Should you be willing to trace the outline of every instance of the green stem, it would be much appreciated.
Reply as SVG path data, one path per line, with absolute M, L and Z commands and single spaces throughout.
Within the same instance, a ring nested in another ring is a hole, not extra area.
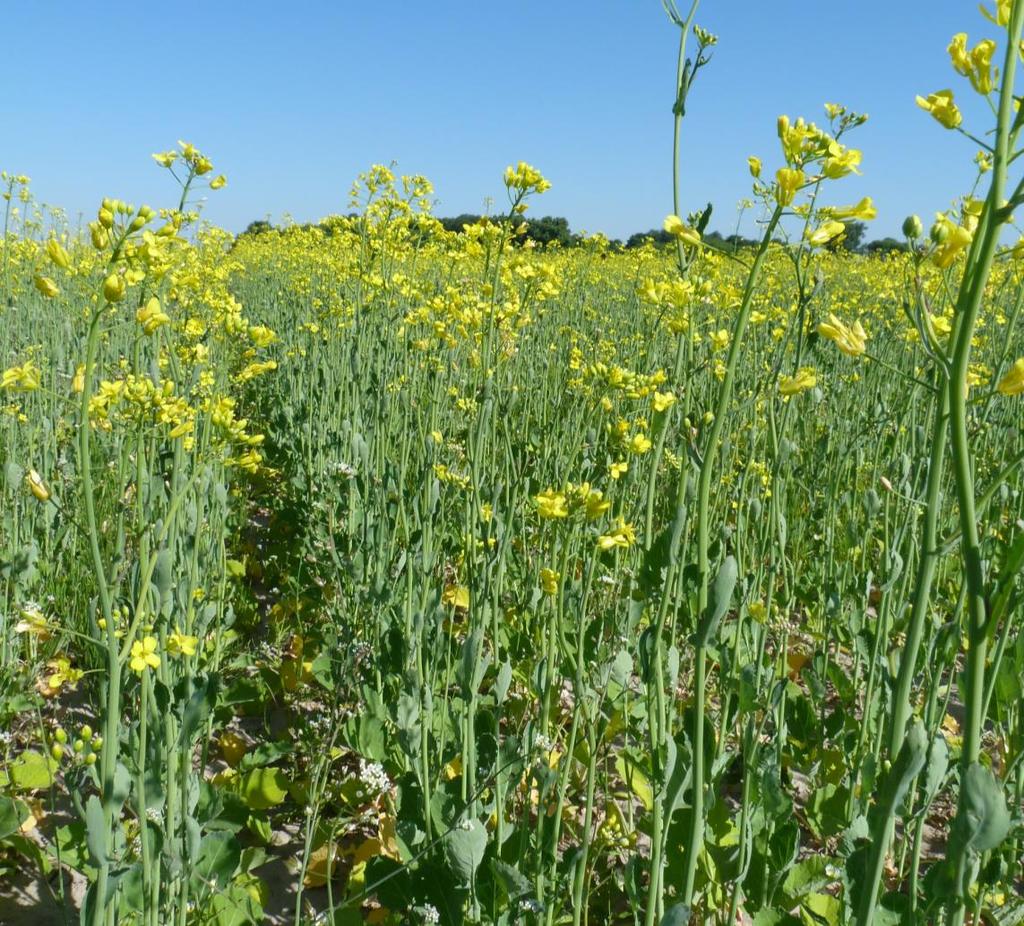
M 710 545 L 710 493 L 713 474 L 717 467 L 718 448 L 724 429 L 731 401 L 735 377 L 753 299 L 773 234 L 784 210 L 777 205 L 767 225 L 752 268 L 747 279 L 735 323 L 724 375 L 719 390 L 714 416 L 704 442 L 698 484 L 697 538 L 698 571 L 700 580 L 696 620 L 701 619 L 708 605 L 710 581 L 709 549 Z M 692 737 L 693 767 L 692 810 L 687 844 L 682 904 L 692 906 L 698 856 L 703 845 L 705 822 L 704 816 L 705 790 L 703 758 L 706 660 L 706 642 L 697 642 L 694 652 L 695 675 L 693 692 L 694 712 Z

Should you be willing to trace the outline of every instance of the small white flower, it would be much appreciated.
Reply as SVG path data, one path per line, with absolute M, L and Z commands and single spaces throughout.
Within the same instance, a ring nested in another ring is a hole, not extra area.
M 366 762 L 360 759 L 360 769 L 359 776 L 364 785 L 373 793 L 379 794 L 390 790 L 392 785 L 390 780 L 382 765 L 377 762 Z

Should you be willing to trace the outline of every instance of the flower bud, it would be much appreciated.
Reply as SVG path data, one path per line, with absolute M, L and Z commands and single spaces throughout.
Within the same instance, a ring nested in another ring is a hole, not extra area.
M 908 238 L 913 240 L 921 237 L 923 233 L 923 226 L 920 218 L 916 215 L 910 215 L 904 221 L 902 227 L 903 234 Z
M 51 278 L 40 275 L 36 275 L 33 281 L 35 288 L 44 296 L 48 298 L 52 298 L 59 294 L 60 290 L 56 283 Z
M 949 237 L 951 230 L 950 225 L 945 222 L 937 222 L 930 228 L 930 238 L 932 242 L 938 245 L 943 244 Z
M 105 280 L 103 286 L 103 293 L 106 300 L 111 303 L 117 302 L 123 299 L 126 287 L 124 278 L 116 273 L 112 273 Z
M 53 263 L 62 269 L 68 269 L 70 263 L 68 254 L 56 238 L 50 238 L 47 243 L 46 248 L 48 255 Z
M 93 222 L 89 224 L 90 231 L 91 243 L 95 249 L 102 250 L 109 244 L 109 235 L 105 228 L 98 222 Z
M 91 726 L 87 725 L 83 725 L 80 731 L 81 738 L 84 740 L 92 739 L 93 731 Z
M 63 744 L 67 742 L 68 737 L 66 731 L 62 728 L 58 728 L 54 734 L 54 738 L 57 743 Z
M 48 488 L 37 471 L 33 469 L 28 472 L 25 478 L 26 483 L 31 493 L 38 501 L 43 502 L 49 501 L 50 493 Z
M 109 229 L 113 226 L 114 218 L 113 214 L 109 209 L 101 208 L 98 212 L 98 221 L 104 228 Z
M 65 750 L 63 746 L 59 744 L 55 743 L 51 748 L 51 755 L 55 760 L 59 761 L 63 758 Z

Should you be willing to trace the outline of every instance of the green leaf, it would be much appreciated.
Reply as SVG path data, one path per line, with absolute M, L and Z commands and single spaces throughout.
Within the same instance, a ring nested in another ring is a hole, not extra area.
M 192 873 L 193 881 L 202 884 L 202 892 L 206 893 L 210 891 L 210 883 L 214 882 L 223 889 L 235 874 L 241 857 L 241 848 L 236 838 L 230 833 L 219 831 L 205 834 L 201 840 L 198 855 L 193 861 Z
M 329 691 L 334 691 L 335 686 L 331 671 L 332 667 L 332 662 L 330 653 L 327 649 L 323 649 L 315 658 L 312 663 L 310 672 L 320 685 Z
M 56 761 L 35 750 L 27 750 L 12 762 L 9 771 L 10 783 L 17 789 L 25 791 L 30 791 L 48 788 L 53 783 L 54 775 L 57 765 Z
M 182 724 L 179 735 L 179 745 L 184 748 L 190 747 L 200 726 L 204 722 L 216 705 L 220 689 L 220 680 L 218 675 L 212 674 L 200 680 L 197 685 L 184 709 L 182 716 Z
M 496 858 L 491 858 L 491 867 L 496 879 L 503 887 L 509 899 L 515 901 L 532 893 L 533 887 L 531 882 L 516 867 Z
M 795 902 L 806 895 L 815 892 L 819 892 L 836 880 L 829 871 L 834 861 L 823 855 L 813 855 L 794 865 L 789 871 L 784 879 L 782 887 L 787 899 Z
M 949 750 L 945 737 L 940 734 L 934 737 L 929 750 L 923 785 L 924 800 L 918 814 L 924 814 L 933 801 L 944 781 L 949 765 Z
M 233 881 L 225 890 L 209 895 L 209 899 L 204 906 L 197 922 L 201 926 L 249 926 L 263 921 L 263 909 L 259 899 L 262 882 L 253 876 L 248 884 Z
M 87 844 L 91 855 L 96 864 L 100 865 L 107 860 L 107 847 L 109 835 L 100 800 L 98 796 L 94 794 L 89 796 L 85 806 Z
M 666 910 L 664 915 L 660 921 L 660 926 L 686 926 L 690 923 L 691 913 L 691 908 L 685 904 L 677 903 Z
M 840 899 L 829 894 L 814 893 L 805 898 L 801 905 L 800 911 L 801 921 L 807 926 L 839 926 L 841 920 L 842 908 Z
M 619 752 L 615 759 L 615 765 L 617 772 L 632 792 L 642 803 L 646 811 L 650 812 L 654 806 L 654 795 L 649 779 L 639 767 L 636 762 Z
M 247 805 L 254 810 L 265 810 L 282 803 L 288 795 L 289 780 L 282 770 L 275 768 L 258 768 L 247 773 L 242 779 L 240 792 Z
M 957 848 L 979 854 L 994 849 L 1001 844 L 1008 833 L 1011 825 L 1011 820 L 1002 790 L 991 771 L 978 763 L 972 763 L 965 774 L 961 786 L 961 810 L 955 819 L 950 838 Z
M 738 578 L 738 567 L 736 559 L 730 555 L 723 560 L 710 591 L 709 602 L 696 636 L 696 644 L 706 646 L 714 639 L 719 625 L 730 607 L 732 597 Z
M 488 840 L 486 830 L 479 821 L 472 819 L 457 824 L 444 838 L 444 853 L 450 869 L 463 886 L 469 886 L 474 882 L 476 872 L 484 858 Z
M 496 704 L 501 705 L 504 701 L 509 690 L 513 675 L 511 663 L 506 659 L 499 668 L 495 681 L 493 691 Z
M 0 839 L 4 839 L 9 835 L 19 831 L 21 826 L 30 816 L 30 811 L 27 805 L 22 801 L 9 797 L 0 796 Z

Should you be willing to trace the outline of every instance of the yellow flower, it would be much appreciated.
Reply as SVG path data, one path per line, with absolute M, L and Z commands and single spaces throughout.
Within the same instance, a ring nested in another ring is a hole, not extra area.
M 835 342 L 840 351 L 850 356 L 860 356 L 865 352 L 867 336 L 860 322 L 856 321 L 852 327 L 841 322 L 834 314 L 830 314 L 828 322 L 822 322 L 816 327 L 819 334 Z
M 58 295 L 60 290 L 55 281 L 48 277 L 37 274 L 33 280 L 35 288 L 44 296 L 48 298 L 52 298 Z
M 762 166 L 761 159 L 755 156 L 750 156 L 748 159 L 748 167 L 753 178 L 756 179 L 760 177 Z
M 72 667 L 70 660 L 64 657 L 59 657 L 47 662 L 49 671 L 36 687 L 44 697 L 54 697 L 65 684 L 72 687 L 84 676 L 84 671 Z
M 827 211 L 834 219 L 855 219 L 869 221 L 877 217 L 877 209 L 874 205 L 871 197 L 864 197 L 856 204 L 852 206 L 842 207 L 835 207 Z
M 48 255 L 53 263 L 62 269 L 68 269 L 70 264 L 69 256 L 56 238 L 51 237 L 47 242 L 46 249 Z
M 173 150 L 165 152 L 152 154 L 152 157 L 159 165 L 165 168 L 170 168 L 178 157 L 178 152 Z
M 651 449 L 652 443 L 644 434 L 638 433 L 631 438 L 627 446 L 627 450 L 631 453 L 638 455 L 646 453 Z
M 50 497 L 50 491 L 39 474 L 35 469 L 31 469 L 25 478 L 26 483 L 30 491 L 35 498 L 41 502 L 46 502 Z
M 787 168 L 781 168 L 776 173 L 776 187 L 775 196 L 779 206 L 787 206 L 792 204 L 796 193 L 806 180 L 803 170 Z
M 967 33 L 959 33 L 954 35 L 947 49 L 951 57 L 953 68 L 960 74 L 964 76 L 969 76 L 971 69 L 971 61 L 966 49 Z
M 944 239 L 933 254 L 931 259 L 933 264 L 940 269 L 945 269 L 952 265 L 959 253 L 970 245 L 973 239 L 972 233 L 966 228 L 960 225 L 954 226 L 946 218 L 946 223 L 948 230 Z
M 158 298 L 153 295 L 144 306 L 139 308 L 136 313 L 136 319 L 142 327 L 145 334 L 150 335 L 159 327 L 169 322 L 170 318 L 162 309 Z
M 1003 395 L 1010 396 L 1024 393 L 1024 357 L 1017 359 L 1010 368 L 1006 374 L 999 382 L 996 388 Z
M 690 246 L 697 247 L 701 246 L 701 237 L 699 232 L 683 223 L 681 219 L 675 215 L 670 215 L 665 218 L 663 225 L 664 230 L 670 235 L 675 238 Z
M 725 350 L 729 346 L 731 338 L 729 330 L 724 329 L 720 329 L 710 333 L 709 338 L 712 344 L 713 349 L 718 350 Z
M 610 476 L 613 480 L 617 480 L 628 471 L 629 463 L 624 461 L 610 463 L 609 472 Z
M 470 603 L 470 595 L 468 587 L 448 584 L 442 594 L 442 602 L 462 610 L 468 610 Z
M 226 185 L 227 179 L 225 175 L 221 174 L 212 179 L 209 185 L 211 190 L 216 190 L 220 189 Z
M 635 542 L 635 530 L 632 525 L 627 523 L 620 517 L 615 527 L 607 534 L 599 536 L 597 543 L 598 548 L 604 552 L 615 548 L 627 548 Z
M 947 89 L 930 94 L 925 98 L 917 95 L 916 102 L 918 106 L 928 112 L 942 125 L 948 129 L 956 129 L 962 121 L 962 114 L 954 102 L 952 91 Z
M 5 371 L 0 378 L 0 388 L 15 391 L 32 391 L 40 388 L 41 376 L 40 371 L 31 360 L 18 367 L 12 367 Z
M 839 221 L 831 220 L 826 222 L 818 228 L 812 231 L 808 229 L 806 236 L 809 243 L 812 247 L 820 247 L 836 240 L 845 234 L 846 228 L 844 224 Z
M 816 386 L 817 382 L 815 369 L 803 366 L 794 376 L 782 375 L 779 380 L 779 391 L 784 396 L 792 396 L 808 390 Z
M 1008 25 L 1011 11 L 1012 0 L 996 0 L 996 11 L 994 16 L 982 3 L 979 8 L 984 16 L 991 22 L 999 26 L 1004 27 Z
M 996 49 L 996 43 L 989 39 L 982 40 L 969 52 L 966 47 L 967 37 L 966 33 L 958 33 L 953 38 L 948 49 L 954 69 L 963 76 L 968 77 L 975 90 L 982 95 L 988 95 L 994 89 L 994 77 L 992 67 L 992 57 Z
M 561 576 L 559 572 L 543 567 L 540 571 L 540 584 L 543 592 L 548 595 L 556 595 L 558 586 Z
M 141 640 L 137 640 L 132 643 L 130 663 L 130 668 L 140 675 L 150 668 L 158 668 L 162 662 L 156 653 L 158 642 L 156 638 L 151 636 L 146 636 Z
M 611 507 L 611 502 L 603 497 L 603 493 L 598 490 L 592 490 L 587 493 L 585 504 L 585 514 L 587 519 L 591 521 L 595 520 L 605 513 Z
M 14 631 L 19 634 L 26 633 L 36 637 L 43 642 L 51 637 L 49 623 L 37 604 L 28 604 L 19 611 L 20 620 L 14 625 Z
M 862 159 L 862 152 L 856 149 L 848 149 L 833 140 L 828 147 L 828 156 L 823 163 L 823 174 L 830 179 L 838 179 L 851 173 L 861 173 L 856 169 Z
M 673 393 L 667 392 L 656 392 L 652 395 L 652 405 L 655 412 L 663 412 L 673 405 L 676 401 L 676 397 Z
M 167 649 L 170 654 L 174 655 L 195 656 L 198 641 L 197 637 L 184 634 L 177 627 L 174 633 L 169 635 L 167 639 Z
M 555 519 L 568 517 L 568 511 L 565 494 L 554 492 L 551 488 L 537 495 L 534 500 L 537 505 L 538 515 L 543 519 Z
M 519 161 L 516 167 L 508 166 L 503 179 L 507 188 L 516 190 L 523 194 L 534 192 L 540 194 L 551 188 L 551 183 L 544 178 L 540 172 L 525 162 Z
M 112 303 L 120 301 L 124 297 L 126 286 L 124 277 L 116 273 L 111 273 L 105 280 L 103 286 L 103 293 L 106 300 Z

